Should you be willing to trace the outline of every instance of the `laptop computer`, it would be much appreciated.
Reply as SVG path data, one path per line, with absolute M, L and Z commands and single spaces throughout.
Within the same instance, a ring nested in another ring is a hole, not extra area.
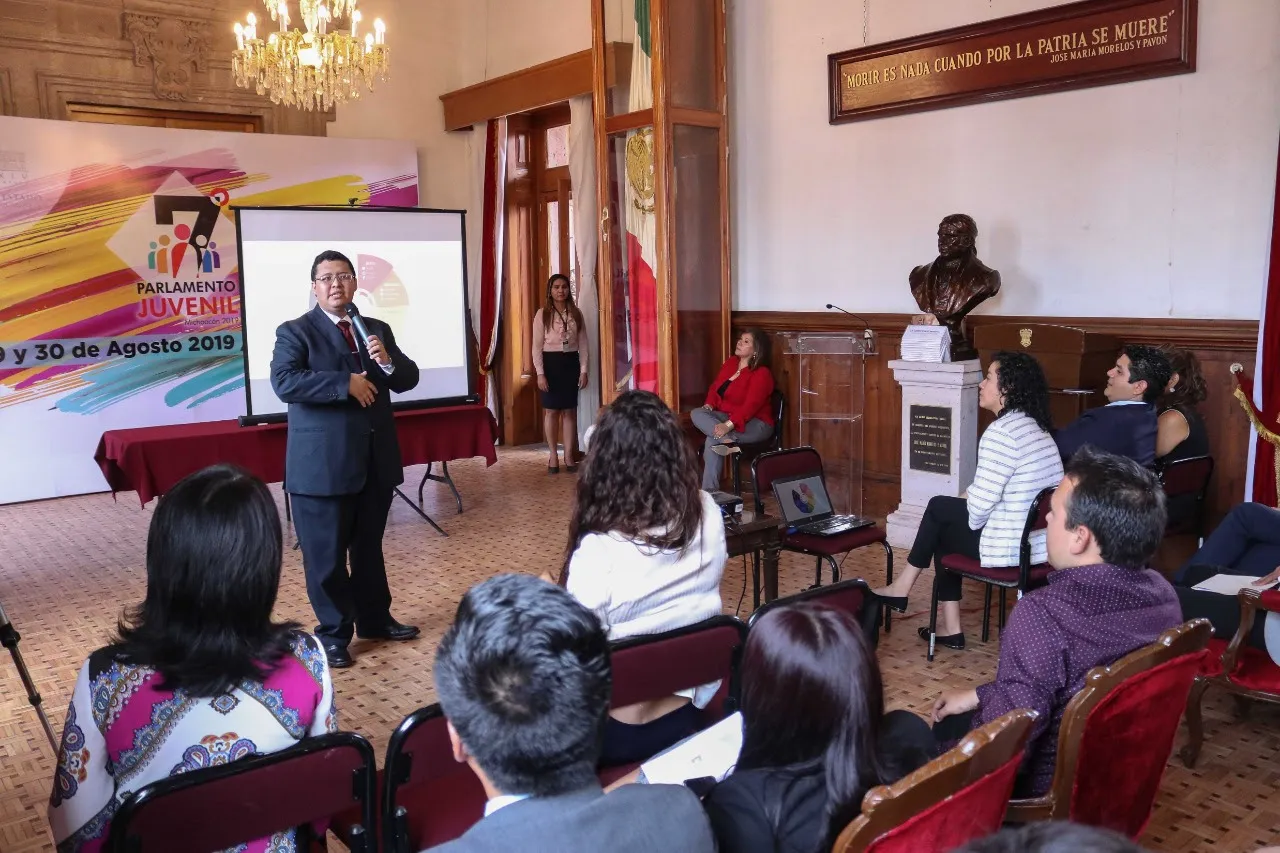
M 833 512 L 831 502 L 823 478 L 819 473 L 773 480 L 772 488 L 789 531 L 821 536 L 831 536 L 873 525 L 874 521 L 860 516 L 840 515 Z

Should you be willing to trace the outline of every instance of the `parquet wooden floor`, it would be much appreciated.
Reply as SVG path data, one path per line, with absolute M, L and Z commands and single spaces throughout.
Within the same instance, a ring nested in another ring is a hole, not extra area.
M 468 509 L 458 516 L 445 487 L 428 483 L 426 507 L 451 535 L 442 538 L 397 500 L 384 542 L 397 618 L 422 627 L 423 637 L 414 643 L 389 645 L 356 641 L 357 666 L 334 674 L 341 725 L 370 737 L 381 759 L 391 730 L 407 713 L 434 700 L 430 671 L 436 641 L 450 621 L 461 593 L 473 583 L 501 571 L 537 573 L 560 565 L 574 477 L 546 475 L 544 449 L 500 450 L 498 464 L 487 470 L 479 459 L 455 464 L 452 469 Z M 0 507 L 0 601 L 22 636 L 20 646 L 59 733 L 74 678 L 87 653 L 104 643 L 123 605 L 140 600 L 145 586 L 144 545 L 151 509 L 139 509 L 134 495 L 88 496 Z M 1196 771 L 1171 760 L 1144 844 L 1156 851 L 1250 851 L 1280 838 L 1280 736 L 1277 709 L 1258 706 L 1248 720 L 1237 721 L 1230 701 L 1211 695 L 1206 702 L 1208 740 Z M 53 850 L 44 814 L 54 762 L 8 654 L 0 654 L 0 852 L 17 853 Z M 925 616 L 919 612 L 900 619 L 879 650 L 890 706 L 925 713 L 942 689 L 988 680 L 994 673 L 999 642 L 976 643 L 979 616 L 970 610 L 963 618 L 972 644 L 963 654 L 941 649 L 934 664 L 927 664 L 915 630 Z M 299 553 L 287 552 L 277 614 L 310 625 L 314 622 L 306 597 Z M 727 612 L 733 613 L 742 596 L 744 618 L 751 605 L 740 559 L 727 567 L 722 592 Z M 784 554 L 780 582 L 782 595 L 797 592 L 812 581 L 812 562 Z M 843 574 L 882 582 L 884 561 L 870 551 L 847 558 Z M 406 472 L 414 484 L 422 469 Z M 916 588 L 930 589 L 928 576 Z

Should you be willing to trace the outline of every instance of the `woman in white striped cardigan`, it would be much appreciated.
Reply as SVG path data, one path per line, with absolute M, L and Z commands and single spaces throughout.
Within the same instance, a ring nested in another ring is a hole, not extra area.
M 1042 489 L 1056 485 L 1063 477 L 1062 461 L 1050 431 L 1048 387 L 1042 368 L 1033 357 L 1025 353 L 997 352 L 979 388 L 979 404 L 997 416 L 980 438 L 975 478 L 963 497 L 936 496 L 930 500 L 907 561 L 908 565 L 894 583 L 875 592 L 888 607 L 905 613 L 909 591 L 923 569 L 943 555 L 956 553 L 976 559 L 986 568 L 1018 565 L 1022 532 L 1031 502 Z M 939 582 L 939 612 L 937 644 L 963 650 L 965 638 L 960 628 L 959 605 L 962 578 L 945 572 Z M 1047 560 L 1045 536 L 1040 531 L 1032 535 L 1032 559 L 1039 564 Z M 928 642 L 928 627 L 922 627 L 919 635 Z

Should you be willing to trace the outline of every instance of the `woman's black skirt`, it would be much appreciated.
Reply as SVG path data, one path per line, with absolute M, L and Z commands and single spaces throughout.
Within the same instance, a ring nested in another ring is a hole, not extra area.
M 544 375 L 547 381 L 548 390 L 541 393 L 541 402 L 544 409 L 555 410 L 577 409 L 578 403 L 578 386 L 580 374 L 580 360 L 578 351 L 565 352 L 543 351 Z

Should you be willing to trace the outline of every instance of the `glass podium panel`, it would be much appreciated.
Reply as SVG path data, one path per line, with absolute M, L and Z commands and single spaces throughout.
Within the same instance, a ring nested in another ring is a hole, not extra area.
M 784 358 L 788 360 L 788 369 L 799 378 L 799 400 L 789 403 L 798 422 L 798 445 L 814 447 L 822 457 L 826 484 L 836 513 L 860 515 L 863 507 L 863 453 L 865 357 L 874 353 L 874 347 L 859 333 L 788 333 L 780 336 L 784 342 Z
M 680 411 L 689 411 L 701 406 L 720 366 L 732 349 L 723 338 L 724 301 L 722 287 L 721 159 L 720 130 L 713 128 L 676 124 L 673 129 L 674 174 L 673 187 L 673 234 L 677 329 L 678 398 Z

